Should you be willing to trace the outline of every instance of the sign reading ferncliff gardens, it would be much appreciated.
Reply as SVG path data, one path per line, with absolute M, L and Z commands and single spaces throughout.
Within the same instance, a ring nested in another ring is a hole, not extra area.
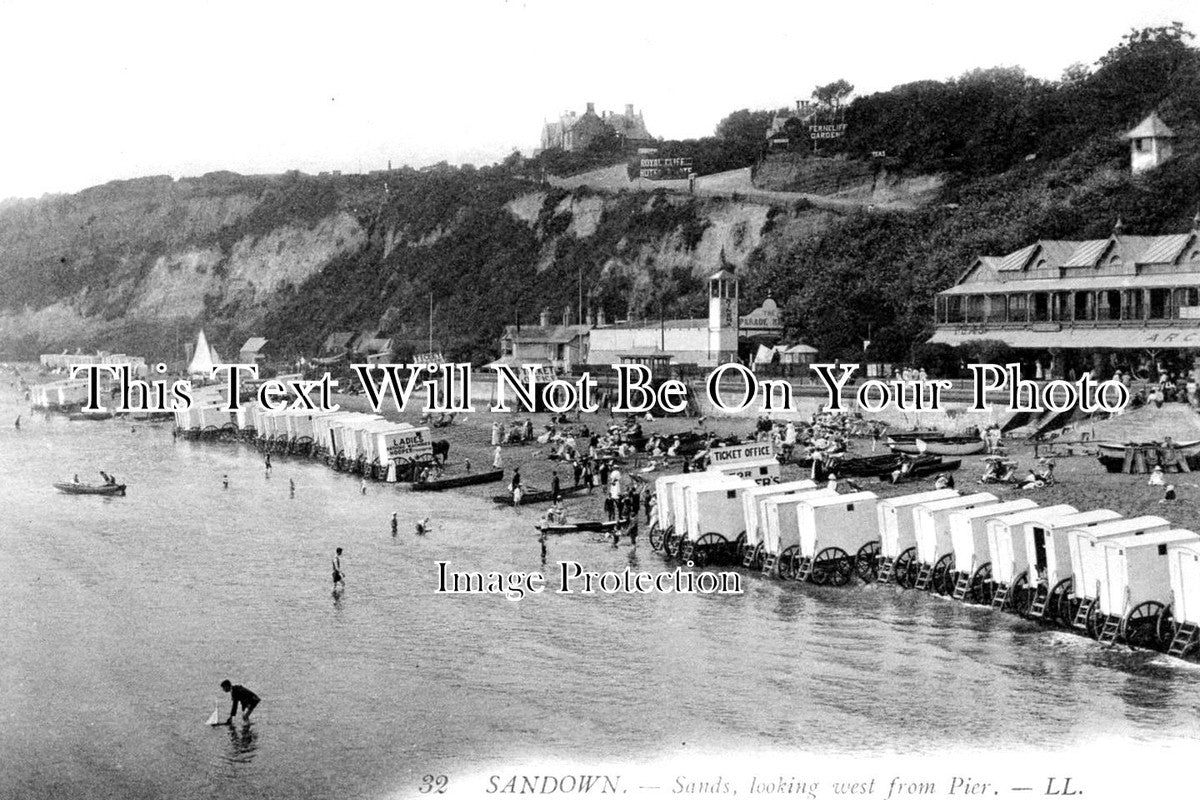
M 644 179 L 657 180 L 665 180 L 688 179 L 693 173 L 693 162 L 691 158 L 685 157 L 670 158 L 650 157 L 641 157 L 639 161 L 639 176 Z
M 845 123 L 837 123 L 835 124 L 814 124 L 808 126 L 809 137 L 814 140 L 839 138 L 845 135 L 848 125 Z

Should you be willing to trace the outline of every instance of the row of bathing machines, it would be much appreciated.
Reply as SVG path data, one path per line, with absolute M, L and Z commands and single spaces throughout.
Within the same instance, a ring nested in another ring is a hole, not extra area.
M 962 494 L 950 488 L 885 498 L 868 491 L 841 493 L 808 480 L 779 483 L 777 473 L 757 476 L 740 464 L 727 469 L 658 478 L 649 541 L 667 557 L 701 566 L 739 565 L 781 579 L 842 587 L 854 579 L 931 592 L 1085 633 L 1101 642 L 1162 651 L 1181 658 L 1196 658 L 1200 645 L 1200 536 L 1155 515 L 1126 518 L 1111 510 L 1082 511 L 1070 505 L 1041 506 L 1030 498 L 1004 500 L 988 492 Z

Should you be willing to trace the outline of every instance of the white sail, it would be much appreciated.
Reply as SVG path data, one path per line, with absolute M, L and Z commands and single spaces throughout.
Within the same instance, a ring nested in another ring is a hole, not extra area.
M 188 373 L 192 375 L 200 375 L 204 377 L 211 377 L 212 367 L 216 364 L 221 363 L 220 358 L 215 349 L 209 346 L 202 328 L 199 333 L 194 353 L 188 368 Z
M 219 725 L 221 722 L 219 714 L 219 704 L 214 706 L 214 710 L 211 715 L 206 724 L 212 726 Z

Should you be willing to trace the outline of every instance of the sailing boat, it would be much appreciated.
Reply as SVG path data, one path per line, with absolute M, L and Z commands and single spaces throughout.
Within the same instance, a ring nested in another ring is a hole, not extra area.
M 210 726 L 216 726 L 222 724 L 219 713 L 219 703 L 214 706 L 214 710 L 208 720 L 206 724 Z

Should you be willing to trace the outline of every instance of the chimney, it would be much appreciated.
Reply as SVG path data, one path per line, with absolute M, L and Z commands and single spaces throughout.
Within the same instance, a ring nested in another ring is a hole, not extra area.
M 544 328 L 549 327 L 550 321 L 550 314 L 549 309 L 543 309 L 540 314 L 539 321 L 539 325 Z
M 571 309 L 569 304 L 564 306 L 563 315 L 563 326 L 566 327 L 570 325 Z
M 586 113 L 590 113 L 594 114 L 594 102 L 586 102 Z
M 605 312 L 603 307 L 598 309 L 596 321 L 597 326 L 604 326 L 606 323 L 605 316 Z
M 634 105 L 628 102 L 625 106 L 625 116 L 631 119 L 634 117 Z

